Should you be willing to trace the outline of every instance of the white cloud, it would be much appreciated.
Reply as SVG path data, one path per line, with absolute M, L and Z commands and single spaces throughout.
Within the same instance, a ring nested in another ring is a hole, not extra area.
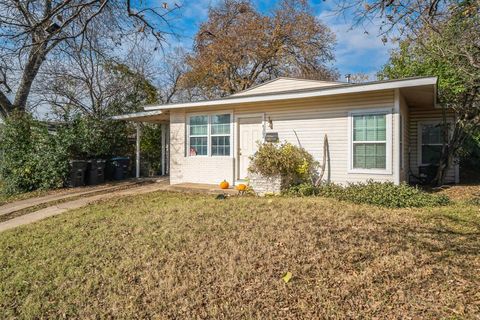
M 332 10 L 327 9 L 321 12 L 318 16 L 325 24 L 329 26 L 336 35 L 337 39 L 337 45 L 335 50 L 336 62 L 337 67 L 343 76 L 348 73 L 362 72 L 374 76 L 388 60 L 389 52 L 394 46 L 391 42 L 383 43 L 379 34 L 379 29 L 378 25 L 371 23 L 364 26 L 353 26 L 353 22 L 346 20 L 350 17 L 339 16 Z

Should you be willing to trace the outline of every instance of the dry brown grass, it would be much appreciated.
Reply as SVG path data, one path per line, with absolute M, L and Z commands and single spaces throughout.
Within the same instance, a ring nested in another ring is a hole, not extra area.
M 235 198 L 216 200 L 211 196 L 159 193 L 104 202 L 35 224 L 0 234 L 0 318 L 72 318 L 251 319 L 277 319 L 356 318 L 403 319 L 480 318 L 480 212 L 478 207 L 462 204 L 442 208 L 393 210 L 348 204 L 320 198 Z M 292 280 L 286 284 L 280 279 L 288 270 L 294 274 Z
M 442 194 L 446 195 L 453 200 L 457 200 L 458 201 L 475 199 L 480 198 L 480 185 L 478 184 L 472 184 L 470 185 L 456 185 L 450 186 L 445 188 L 438 193 Z

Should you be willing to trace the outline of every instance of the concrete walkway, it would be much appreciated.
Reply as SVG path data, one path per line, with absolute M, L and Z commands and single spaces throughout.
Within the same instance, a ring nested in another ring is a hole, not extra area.
M 0 216 L 6 215 L 18 211 L 28 208 L 56 201 L 63 200 L 80 196 L 85 196 L 96 193 L 103 192 L 114 191 L 114 190 L 132 186 L 140 183 L 136 181 L 129 181 L 127 182 L 121 182 L 111 185 L 104 186 L 74 188 L 48 195 L 44 196 L 36 197 L 28 199 L 16 201 L 0 206 Z
M 143 179 L 139 181 L 127 182 L 112 186 L 98 187 L 86 190 L 80 190 L 77 192 L 70 192 L 68 191 L 51 195 L 14 202 L 0 207 L 0 216 L 15 212 L 26 208 L 51 202 L 81 196 L 81 198 L 75 200 L 67 201 L 16 217 L 0 223 L 0 232 L 31 223 L 50 217 L 64 213 L 70 210 L 77 209 L 88 205 L 100 200 L 106 200 L 126 196 L 138 195 L 161 190 L 167 191 L 186 192 L 214 194 L 224 194 L 237 195 L 239 191 L 232 189 L 222 190 L 216 185 L 189 183 L 170 185 L 168 176 L 152 179 Z M 153 183 L 137 186 L 133 186 L 143 181 L 155 181 Z
M 100 200 L 104 200 L 126 196 L 143 194 L 161 190 L 167 190 L 169 186 L 168 178 L 164 178 L 164 180 L 160 179 L 155 183 L 150 184 L 137 187 L 133 187 L 123 190 L 118 190 L 106 193 L 96 195 L 62 203 L 57 205 L 52 206 L 27 214 L 0 223 L 0 232 L 24 225 L 32 223 L 49 217 L 58 215 L 74 209 L 80 208 Z M 75 196 L 82 195 L 77 193 Z

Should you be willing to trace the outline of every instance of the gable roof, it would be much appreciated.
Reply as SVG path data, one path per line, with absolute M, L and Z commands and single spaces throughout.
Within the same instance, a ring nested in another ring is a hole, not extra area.
M 436 100 L 436 89 L 437 77 L 415 77 L 410 78 L 395 80 L 375 81 L 371 82 L 354 84 L 346 83 L 327 86 L 277 92 L 271 92 L 256 94 L 245 95 L 241 96 L 233 95 L 220 99 L 208 100 L 193 102 L 146 106 L 143 108 L 147 111 L 156 110 L 163 110 L 198 107 L 226 105 L 259 102 L 287 100 L 293 99 L 308 98 L 337 95 L 342 94 L 357 93 L 373 91 L 394 89 L 418 87 L 423 86 L 433 86 L 433 99 Z
M 283 92 L 295 90 L 317 88 L 344 84 L 346 83 L 330 81 L 313 80 L 297 78 L 280 77 L 275 79 L 262 83 L 232 95 L 230 96 L 242 96 L 266 93 Z

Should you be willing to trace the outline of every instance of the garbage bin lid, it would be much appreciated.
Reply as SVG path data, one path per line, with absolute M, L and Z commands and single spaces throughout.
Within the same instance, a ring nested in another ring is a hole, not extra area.
M 69 160 L 70 164 L 79 163 L 84 163 L 87 161 L 83 160 L 70 160 L 70 162 Z
M 94 163 L 94 162 L 98 163 L 102 163 L 107 161 L 103 159 L 90 159 L 86 162 L 90 163 Z M 110 159 L 113 160 L 115 159 Z

